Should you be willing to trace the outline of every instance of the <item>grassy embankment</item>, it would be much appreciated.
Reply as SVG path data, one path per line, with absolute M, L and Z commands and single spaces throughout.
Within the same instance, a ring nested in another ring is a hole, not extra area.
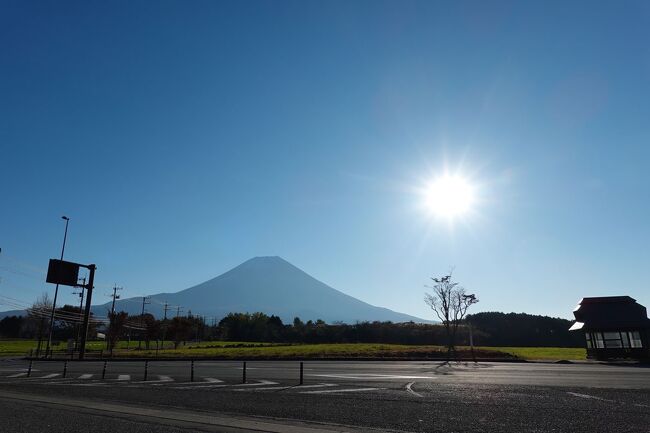
M 226 359 L 264 359 L 271 358 L 278 359 L 301 358 L 375 358 L 380 359 L 403 358 L 427 358 L 444 357 L 446 348 L 439 346 L 427 346 L 359 343 L 353 344 L 289 344 L 230 342 L 215 341 L 213 342 L 189 343 L 174 350 L 170 341 L 165 344 L 166 349 L 159 351 L 157 355 L 163 357 L 219 358 Z M 584 360 L 586 356 L 585 350 L 580 348 L 512 347 L 478 347 L 475 351 L 477 358 L 516 358 L 528 360 Z M 23 356 L 36 347 L 36 342 L 29 340 L 0 340 L 0 356 Z M 131 342 L 127 351 L 127 342 L 123 341 L 119 345 L 113 356 L 126 357 L 156 357 L 156 348 L 148 350 L 135 350 L 138 342 Z M 103 342 L 88 342 L 89 353 L 97 352 L 105 347 Z M 464 358 L 470 358 L 469 347 L 458 347 Z M 54 347 L 56 356 L 64 346 Z

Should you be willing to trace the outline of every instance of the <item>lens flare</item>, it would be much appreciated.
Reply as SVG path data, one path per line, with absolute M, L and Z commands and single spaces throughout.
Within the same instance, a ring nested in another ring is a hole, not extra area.
M 470 211 L 475 200 L 475 189 L 469 181 L 461 176 L 447 174 L 432 181 L 426 188 L 424 192 L 425 205 L 428 211 L 437 216 L 449 219 L 461 216 Z

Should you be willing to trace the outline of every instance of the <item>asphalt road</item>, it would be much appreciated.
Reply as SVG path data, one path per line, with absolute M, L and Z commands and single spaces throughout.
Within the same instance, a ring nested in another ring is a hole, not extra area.
M 433 432 L 650 432 L 650 368 L 638 366 L 620 366 L 596 364 L 508 363 L 448 364 L 437 362 L 304 362 L 304 384 L 299 386 L 299 362 L 247 362 L 245 384 L 241 362 L 195 361 L 193 382 L 190 362 L 154 361 L 148 363 L 146 382 L 143 362 L 109 362 L 102 381 L 102 362 L 69 362 L 63 378 L 63 362 L 35 362 L 28 378 L 26 361 L 2 361 L 0 365 L 0 416 L 11 415 L 12 423 L 6 431 L 89 431 L 83 426 L 103 423 L 101 428 L 126 432 L 155 431 L 352 431 L 363 430 Z

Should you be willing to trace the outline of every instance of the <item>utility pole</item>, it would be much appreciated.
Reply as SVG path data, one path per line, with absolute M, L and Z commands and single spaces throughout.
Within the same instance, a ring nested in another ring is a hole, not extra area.
M 112 296 L 111 319 L 115 320 L 114 316 L 115 312 L 115 303 L 116 299 L 120 299 L 120 296 L 116 294 L 118 290 L 122 290 L 123 288 L 115 286 L 114 286 L 113 290 L 113 294 L 108 296 Z M 107 334 L 107 350 L 110 349 L 111 333 L 112 332 L 110 328 L 110 321 L 109 324 L 109 331 Z
M 111 314 L 114 314 L 115 312 L 115 303 L 116 299 L 120 299 L 120 296 L 116 294 L 118 290 L 122 290 L 124 288 L 114 286 L 112 295 L 108 295 L 112 297 L 112 301 Z
M 149 297 L 147 296 L 143 296 L 142 303 L 142 310 L 140 320 L 141 328 L 144 328 L 144 321 L 145 305 L 150 304 L 150 302 L 148 302 Z M 141 337 L 139 340 L 138 349 L 141 349 L 142 338 L 142 334 L 141 333 Z M 142 333 L 146 331 L 141 330 Z
M 169 305 L 166 301 L 164 304 L 164 317 L 162 325 L 163 329 L 162 342 L 162 347 L 164 348 L 166 334 L 167 326 L 166 319 L 167 321 L 167 313 L 170 309 Z
M 48 340 L 46 346 L 46 358 L 50 348 L 52 340 L 52 336 L 54 327 L 54 320 L 58 290 L 59 284 L 56 284 L 55 293 L 52 308 L 50 320 L 50 326 Z M 70 219 L 66 216 L 62 216 L 62 219 L 66 221 L 63 243 L 60 260 L 63 260 L 65 247 L 67 238 L 68 225 Z
M 176 317 L 179 317 L 180 313 L 183 308 L 181 306 L 177 306 L 177 310 Z
M 86 342 L 87 338 L 88 329 L 88 325 L 90 313 L 92 296 L 92 292 L 94 285 L 94 276 L 96 269 L 96 264 L 91 264 L 86 266 L 89 270 L 89 276 L 88 283 L 85 287 L 87 291 L 86 302 L 80 342 L 79 356 L 79 360 L 84 360 Z
M 81 317 L 83 313 L 84 290 L 84 286 L 86 285 L 86 277 L 82 277 L 82 285 L 79 290 L 78 294 L 80 298 L 79 317 L 79 321 L 76 326 L 75 344 L 75 348 L 78 348 L 81 325 Z M 72 293 L 76 295 L 76 292 Z

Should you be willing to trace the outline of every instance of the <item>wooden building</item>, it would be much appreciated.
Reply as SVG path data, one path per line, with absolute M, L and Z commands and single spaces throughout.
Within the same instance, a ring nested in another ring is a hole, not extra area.
M 610 297 L 595 297 L 583 298 L 573 312 L 576 322 L 570 327 L 571 331 L 584 331 L 588 358 L 601 360 L 627 358 L 636 359 L 650 359 L 650 320 L 647 316 L 646 308 L 636 302 L 636 300 L 628 296 L 614 296 Z

